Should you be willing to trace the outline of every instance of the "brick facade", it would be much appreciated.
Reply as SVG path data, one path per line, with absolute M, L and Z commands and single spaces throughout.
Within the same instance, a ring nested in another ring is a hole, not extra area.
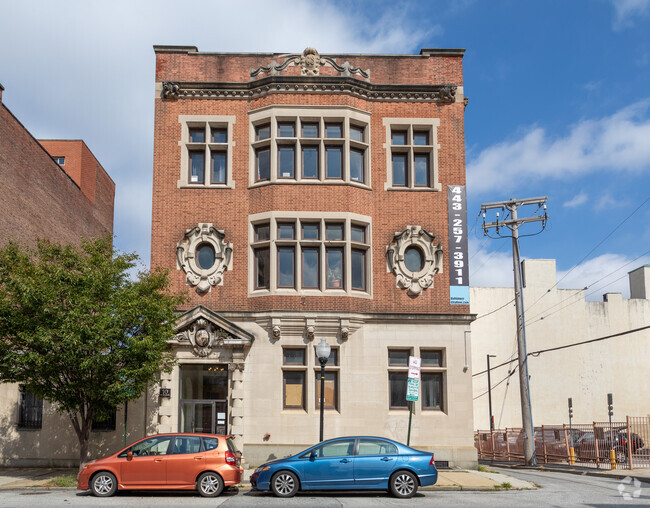
M 272 309 L 338 311 L 343 310 L 378 313 L 468 314 L 469 306 L 449 305 L 449 261 L 445 255 L 443 272 L 435 276 L 434 286 L 414 299 L 395 287 L 395 276 L 386 271 L 385 250 L 395 233 L 410 225 L 420 225 L 435 235 L 446 254 L 448 243 L 447 203 L 446 185 L 465 185 L 464 102 L 442 103 L 395 100 L 368 100 L 345 94 L 309 93 L 270 93 L 255 99 L 204 99 L 156 100 L 155 120 L 152 248 L 152 267 L 175 268 L 176 244 L 186 230 L 200 222 L 210 222 L 226 232 L 226 239 L 233 243 L 233 270 L 225 273 L 224 284 L 201 296 L 191 290 L 188 308 L 201 304 L 216 310 L 258 311 Z M 373 298 L 369 301 L 356 298 L 276 296 L 249 298 L 247 293 L 248 215 L 272 210 L 291 211 L 339 211 L 359 213 L 373 218 L 372 259 Z M 318 105 L 353 107 L 371 113 L 370 146 L 372 190 L 336 185 L 303 186 L 286 184 L 249 188 L 249 112 L 277 105 L 301 106 Z M 177 184 L 181 163 L 179 115 L 216 115 L 235 115 L 233 166 L 234 189 L 178 189 Z M 438 118 L 439 178 L 443 190 L 424 192 L 384 190 L 386 178 L 386 130 L 382 123 L 384 118 Z M 277 54 L 241 55 L 167 51 L 159 49 L 156 54 L 156 81 L 248 83 L 250 70 L 283 59 Z M 340 62 L 347 61 L 354 67 L 370 70 L 370 82 L 409 85 L 462 85 L 462 57 L 426 53 L 419 56 L 329 55 Z M 177 287 L 185 286 L 184 272 L 173 269 L 172 276 Z M 284 73 L 300 75 L 300 66 L 288 66 Z M 321 75 L 334 74 L 333 68 L 322 66 Z
M 0 204 L 0 244 L 12 239 L 34 245 L 37 239 L 45 238 L 64 243 L 78 243 L 81 237 L 91 237 L 113 231 L 113 215 L 115 184 L 92 154 L 83 141 L 37 141 L 4 104 L 0 104 L 0 186 L 2 193 Z M 66 156 L 64 169 L 53 160 L 51 156 Z

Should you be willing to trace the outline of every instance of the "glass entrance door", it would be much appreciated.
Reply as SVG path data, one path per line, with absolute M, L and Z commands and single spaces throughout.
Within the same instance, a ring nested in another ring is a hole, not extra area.
M 228 419 L 227 389 L 228 377 L 227 365 L 185 365 L 181 367 L 180 408 L 180 432 L 227 434 L 228 427 L 227 423 Z

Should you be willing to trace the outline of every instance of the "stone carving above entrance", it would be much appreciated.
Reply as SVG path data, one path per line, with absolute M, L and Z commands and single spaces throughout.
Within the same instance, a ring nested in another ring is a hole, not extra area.
M 440 244 L 434 245 L 435 236 L 425 230 L 420 226 L 408 226 L 404 231 L 396 233 L 391 244 L 386 248 L 387 269 L 396 276 L 396 287 L 406 289 L 409 296 L 416 297 L 420 294 L 422 290 L 433 286 L 434 280 L 434 275 L 442 271 L 442 248 Z
M 316 49 L 308 46 L 301 54 L 294 54 L 286 55 L 283 63 L 279 64 L 273 60 L 268 66 L 261 66 L 256 69 L 252 69 L 250 73 L 251 78 L 255 78 L 261 75 L 277 75 L 291 65 L 299 65 L 301 68 L 301 76 L 319 76 L 321 66 L 328 65 L 332 67 L 342 76 L 348 77 L 354 75 L 358 75 L 368 82 L 370 80 L 369 70 L 363 70 L 357 67 L 355 68 L 347 61 L 340 65 L 332 58 L 328 56 L 320 55 Z
M 213 353 L 213 349 L 219 347 L 227 347 L 231 348 L 251 345 L 254 337 L 251 333 L 246 331 L 212 311 L 200 305 L 184 314 L 176 322 L 176 334 L 173 342 L 180 347 L 184 345 L 191 347 L 195 355 L 201 357 L 208 357 Z
M 183 270 L 186 274 L 186 280 L 189 285 L 194 286 L 199 294 L 209 291 L 212 286 L 222 285 L 224 272 L 232 267 L 232 243 L 224 241 L 225 235 L 223 231 L 216 228 L 210 223 L 201 223 L 187 230 L 177 246 L 177 268 Z

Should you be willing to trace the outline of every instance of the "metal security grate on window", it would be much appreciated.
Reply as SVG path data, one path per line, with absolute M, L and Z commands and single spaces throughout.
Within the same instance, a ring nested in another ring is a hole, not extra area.
M 116 427 L 116 411 L 114 410 L 112 414 L 108 418 L 101 420 L 97 420 L 93 421 L 92 426 L 92 431 L 115 431 Z
M 42 429 L 42 415 L 43 401 L 33 393 L 26 390 L 24 386 L 20 386 L 20 403 L 18 429 Z

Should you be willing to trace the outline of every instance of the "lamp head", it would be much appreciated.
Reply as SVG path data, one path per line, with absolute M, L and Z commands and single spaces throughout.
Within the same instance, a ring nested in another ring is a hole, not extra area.
M 316 347 L 316 352 L 318 359 L 322 362 L 326 362 L 329 358 L 331 351 L 331 347 L 327 342 L 325 338 L 321 338 L 320 343 Z

